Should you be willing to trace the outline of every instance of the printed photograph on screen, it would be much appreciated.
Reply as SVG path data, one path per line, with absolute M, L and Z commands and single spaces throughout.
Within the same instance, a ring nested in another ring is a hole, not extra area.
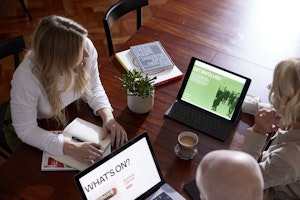
M 213 68 L 209 65 L 200 61 L 196 61 L 195 65 L 192 70 L 191 74 L 182 97 L 183 100 L 189 103 L 197 106 L 203 109 L 208 110 L 214 113 L 227 119 L 231 119 L 232 115 L 233 115 L 236 104 L 245 84 L 246 80 L 242 78 L 215 68 Z M 203 94 L 207 95 L 203 98 Z

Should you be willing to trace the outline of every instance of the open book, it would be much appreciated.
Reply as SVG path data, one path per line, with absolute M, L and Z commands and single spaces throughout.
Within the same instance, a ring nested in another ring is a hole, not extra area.
M 75 118 L 62 132 L 62 133 L 65 137 L 65 139 L 77 141 L 93 142 L 101 145 L 101 147 L 100 147 L 103 152 L 103 157 L 111 153 L 111 144 L 110 146 L 111 141 L 110 137 L 108 137 L 104 140 L 101 139 L 103 134 L 102 129 L 101 127 L 91 123 L 79 118 Z M 85 163 L 82 163 L 78 161 L 72 157 L 68 155 L 53 155 L 47 152 L 43 152 L 43 156 L 46 157 L 50 157 L 57 161 L 62 163 L 69 167 L 82 171 L 88 167 L 89 165 Z M 43 164 L 42 162 L 41 170 L 43 170 Z M 49 167 L 47 171 L 51 171 Z
M 183 78 L 183 74 L 174 63 L 174 67 L 164 69 L 160 69 L 149 72 L 143 72 L 143 71 L 140 67 L 137 61 L 135 61 L 135 58 L 131 50 L 132 49 L 130 49 L 119 52 L 115 53 L 116 58 L 124 68 L 126 70 L 131 70 L 136 69 L 137 71 L 141 71 L 146 77 L 146 73 L 150 79 L 156 76 L 157 78 L 154 83 L 155 86 L 157 86 L 173 81 Z

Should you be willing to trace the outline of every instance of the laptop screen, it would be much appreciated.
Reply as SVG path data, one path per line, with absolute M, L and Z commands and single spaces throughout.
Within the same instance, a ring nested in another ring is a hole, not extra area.
M 196 58 L 192 58 L 187 73 L 183 82 L 177 98 L 183 101 L 198 107 L 223 118 L 229 120 L 233 120 L 237 115 L 240 109 L 237 110 L 236 108 L 240 108 L 245 96 L 251 81 L 247 78 L 206 62 L 200 60 Z
M 75 181 L 82 195 L 83 199 L 93 200 L 108 199 L 112 200 L 117 199 L 143 199 L 150 194 L 159 188 L 164 182 L 162 175 L 156 161 L 150 141 L 146 132 L 144 132 L 101 160 L 85 170 L 75 175 Z

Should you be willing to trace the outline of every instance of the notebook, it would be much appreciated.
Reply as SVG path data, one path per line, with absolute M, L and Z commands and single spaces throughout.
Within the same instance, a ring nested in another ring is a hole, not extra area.
M 144 132 L 134 138 L 121 147 L 89 167 L 85 170 L 75 175 L 74 179 L 83 199 L 92 200 L 102 200 L 107 199 L 111 200 L 124 199 L 128 200 L 135 199 L 143 199 L 158 200 L 160 199 L 181 200 L 185 199 L 178 192 L 165 182 L 157 161 L 147 133 L 145 130 Z
M 225 140 L 235 127 L 236 123 L 240 116 L 242 104 L 251 82 L 252 81 L 248 78 L 199 59 L 192 56 L 187 71 L 175 101 L 166 112 L 165 115 L 170 118 L 216 138 L 220 140 Z

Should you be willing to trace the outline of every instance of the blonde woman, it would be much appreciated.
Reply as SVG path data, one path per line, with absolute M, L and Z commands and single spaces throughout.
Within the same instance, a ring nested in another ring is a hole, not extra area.
M 66 125 L 66 117 L 64 112 L 64 108 L 79 98 L 83 98 L 93 110 L 95 115 L 101 116 L 106 137 L 109 137 L 107 133 L 110 132 L 110 136 L 112 140 L 112 146 L 118 147 L 124 144 L 127 140 L 127 135 L 124 129 L 114 118 L 112 112 L 112 108 L 100 80 L 97 60 L 98 54 L 92 42 L 87 36 L 87 30 L 77 23 L 70 19 L 53 15 L 43 18 L 40 22 L 33 36 L 31 48 L 26 55 L 23 61 L 14 73 L 11 92 L 11 111 L 13 126 L 18 136 L 23 142 L 55 155 L 67 154 L 82 162 L 90 163 L 102 157 L 102 153 L 98 150 L 99 145 L 95 143 L 85 142 L 76 143 L 64 139 L 63 135 L 56 135 L 39 127 L 37 123 L 37 119 L 48 118 L 53 118 L 61 124 Z
M 282 199 L 286 200 L 291 199 L 300 199 L 300 58 L 290 58 L 279 63 L 274 70 L 273 82 L 270 89 L 269 98 L 270 103 L 274 106 L 274 110 L 263 109 L 258 111 L 255 116 L 255 124 L 247 131 L 244 144 L 242 150 L 249 153 L 255 158 L 259 160 L 259 165 L 263 175 L 265 192 L 264 199 Z M 264 148 L 268 134 L 272 132 L 276 132 L 270 143 L 269 147 L 265 149 Z

